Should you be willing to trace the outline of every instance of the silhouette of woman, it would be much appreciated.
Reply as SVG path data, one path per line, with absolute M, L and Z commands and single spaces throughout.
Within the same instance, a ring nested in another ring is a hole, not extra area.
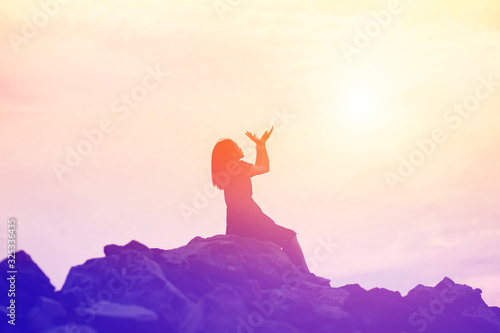
M 234 141 L 227 139 L 218 141 L 212 151 L 212 183 L 218 188 L 224 191 L 224 196 L 227 207 L 226 234 L 231 234 L 271 241 L 280 246 L 294 264 L 304 271 L 310 273 L 301 248 L 298 242 L 295 231 L 276 224 L 271 218 L 264 214 L 252 197 L 252 188 L 251 177 L 269 172 L 270 168 L 268 154 L 265 145 L 273 130 L 273 126 L 270 131 L 266 131 L 260 139 L 250 132 L 245 133 L 256 145 L 256 161 L 254 165 L 240 160 L 244 155 L 242 150 Z

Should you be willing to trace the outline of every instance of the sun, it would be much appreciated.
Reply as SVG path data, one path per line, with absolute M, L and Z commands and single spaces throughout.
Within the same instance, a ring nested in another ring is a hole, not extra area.
M 367 125 L 376 121 L 377 114 L 379 114 L 378 106 L 378 102 L 374 92 L 365 88 L 363 89 L 358 89 L 351 92 L 347 95 L 343 106 L 342 115 L 345 120 L 354 124 Z
M 364 131 L 368 131 L 377 130 L 381 124 L 384 113 L 382 102 L 374 89 L 369 87 L 356 87 L 345 93 L 340 112 L 340 117 L 343 124 L 348 128 L 352 130 L 358 129 Z
M 325 127 L 329 123 L 334 122 L 335 129 L 334 134 L 339 141 L 347 143 L 350 150 L 355 154 L 372 150 L 376 147 L 387 150 L 403 144 L 403 140 L 395 140 L 395 138 L 403 138 L 405 133 L 400 126 L 402 115 L 406 113 L 398 106 L 397 99 L 405 85 L 396 84 L 392 77 L 392 73 L 378 68 L 358 66 L 341 72 L 334 77 L 337 82 L 333 91 L 325 100 L 327 106 L 324 113 Z

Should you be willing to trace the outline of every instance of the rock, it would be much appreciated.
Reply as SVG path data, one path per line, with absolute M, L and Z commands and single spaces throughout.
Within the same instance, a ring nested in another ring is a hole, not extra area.
M 61 291 L 61 297 L 78 309 L 91 308 L 103 301 L 108 301 L 120 304 L 140 306 L 153 311 L 157 314 L 163 327 L 171 331 L 177 330 L 193 303 L 175 286 L 165 278 L 162 268 L 157 262 L 153 260 L 151 249 L 146 252 L 135 242 L 132 246 L 116 247 L 107 247 L 113 249 L 112 253 L 104 258 L 89 260 L 84 264 L 71 269 Z M 79 316 L 88 319 L 84 312 Z
M 36 306 L 34 307 L 28 312 L 27 317 L 28 321 L 31 323 L 31 327 L 36 331 L 42 331 L 49 328 L 57 325 L 63 322 L 66 316 L 66 312 L 62 304 L 55 300 L 44 297 L 39 297 L 37 300 Z
M 33 261 L 29 255 L 23 251 L 20 251 L 15 253 L 16 274 L 12 274 L 16 277 L 15 281 L 16 287 L 15 298 L 18 305 L 16 308 L 17 313 L 26 314 L 31 308 L 35 306 L 38 297 L 54 298 L 54 291 L 55 287 L 51 284 L 49 279 L 37 265 Z M 9 298 L 6 292 L 2 292 L 0 295 L 0 305 L 5 306 L 9 302 Z M 0 271 L 3 273 L 13 270 L 8 268 L 8 262 L 6 258 L 0 264 Z M 0 281 L 0 289 L 3 291 L 8 291 L 9 289 L 8 282 L 3 277 Z
M 181 332 L 190 333 L 217 332 L 234 332 L 238 324 L 238 317 L 247 312 L 245 304 L 234 289 L 226 285 L 220 285 L 205 295 L 192 307 L 180 329 Z
M 34 308 L 40 296 L 46 299 L 51 299 L 55 298 L 54 286 L 51 284 L 49 279 L 33 261 L 29 255 L 23 251 L 15 252 L 15 268 L 10 268 L 8 264 L 8 258 L 4 260 L 0 263 L 0 272 L 2 272 L 2 279 L 0 279 L 0 312 L 2 319 L 0 322 L 0 331 L 5 332 L 12 327 L 7 321 L 7 308 L 11 299 L 15 299 L 15 316 L 16 330 L 26 333 L 35 332 L 30 319 L 27 317 L 30 310 Z M 15 297 L 9 297 L 10 282 L 5 278 L 3 274 L 14 269 L 18 273 L 12 274 L 6 274 L 9 276 L 15 275 Z
M 481 297 L 481 290 L 472 288 L 468 286 L 456 284 L 450 279 L 446 277 L 434 287 L 425 287 L 420 285 L 410 291 L 406 297 L 406 302 L 414 309 L 410 316 L 411 326 L 420 330 L 424 330 L 432 332 L 437 332 L 440 330 L 451 330 L 454 332 L 473 332 L 477 330 L 479 332 L 500 332 L 500 319 L 495 313 L 495 311 L 488 307 Z
M 498 318 L 500 318 L 500 308 L 498 307 L 493 306 L 489 308 L 495 313 Z
M 143 331 L 151 333 L 160 332 L 160 327 L 158 317 L 155 312 L 136 305 L 128 305 L 118 304 L 106 301 L 99 301 L 90 308 L 83 308 L 82 312 L 87 314 L 89 319 L 88 322 L 100 332 L 134 333 Z
M 29 305 L 23 318 L 23 332 L 59 333 L 78 330 L 85 333 L 144 332 L 217 333 L 231 332 L 248 333 L 269 332 L 292 333 L 345 333 L 414 332 L 437 333 L 447 332 L 462 333 L 500 333 L 499 308 L 487 306 L 481 298 L 481 290 L 458 284 L 447 278 L 434 287 L 417 286 L 404 297 L 399 293 L 380 288 L 366 290 L 355 284 L 333 289 L 329 284 L 329 280 L 298 270 L 278 246 L 270 242 L 231 235 L 217 235 L 209 238 L 196 237 L 184 246 L 169 250 L 151 249 L 135 240 L 123 246 L 109 245 L 104 248 L 105 257 L 93 259 L 71 269 L 61 290 L 54 292 L 49 280 L 25 253 L 18 254 L 26 268 L 26 277 L 31 283 L 21 296 Z
M 84 325 L 78 325 L 74 323 L 68 323 L 60 326 L 56 326 L 46 330 L 45 330 L 40 333 L 96 333 L 98 332 L 91 327 Z

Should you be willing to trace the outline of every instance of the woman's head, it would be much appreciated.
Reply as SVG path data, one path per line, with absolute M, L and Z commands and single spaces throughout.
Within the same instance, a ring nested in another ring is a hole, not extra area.
M 227 174 L 228 164 L 231 162 L 235 162 L 241 159 L 244 155 L 242 149 L 232 140 L 228 139 L 224 139 L 217 142 L 213 149 L 212 156 L 212 179 L 213 185 L 220 189 L 224 189 L 227 184 Z

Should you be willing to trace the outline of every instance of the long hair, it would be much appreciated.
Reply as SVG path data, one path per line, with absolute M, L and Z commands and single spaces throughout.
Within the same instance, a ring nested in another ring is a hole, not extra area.
M 227 171 L 229 162 L 238 160 L 238 156 L 237 145 L 233 140 L 229 139 L 224 139 L 218 142 L 217 142 L 213 149 L 212 156 L 211 164 L 212 182 L 215 187 L 222 190 L 229 184 L 230 180 L 230 176 Z

